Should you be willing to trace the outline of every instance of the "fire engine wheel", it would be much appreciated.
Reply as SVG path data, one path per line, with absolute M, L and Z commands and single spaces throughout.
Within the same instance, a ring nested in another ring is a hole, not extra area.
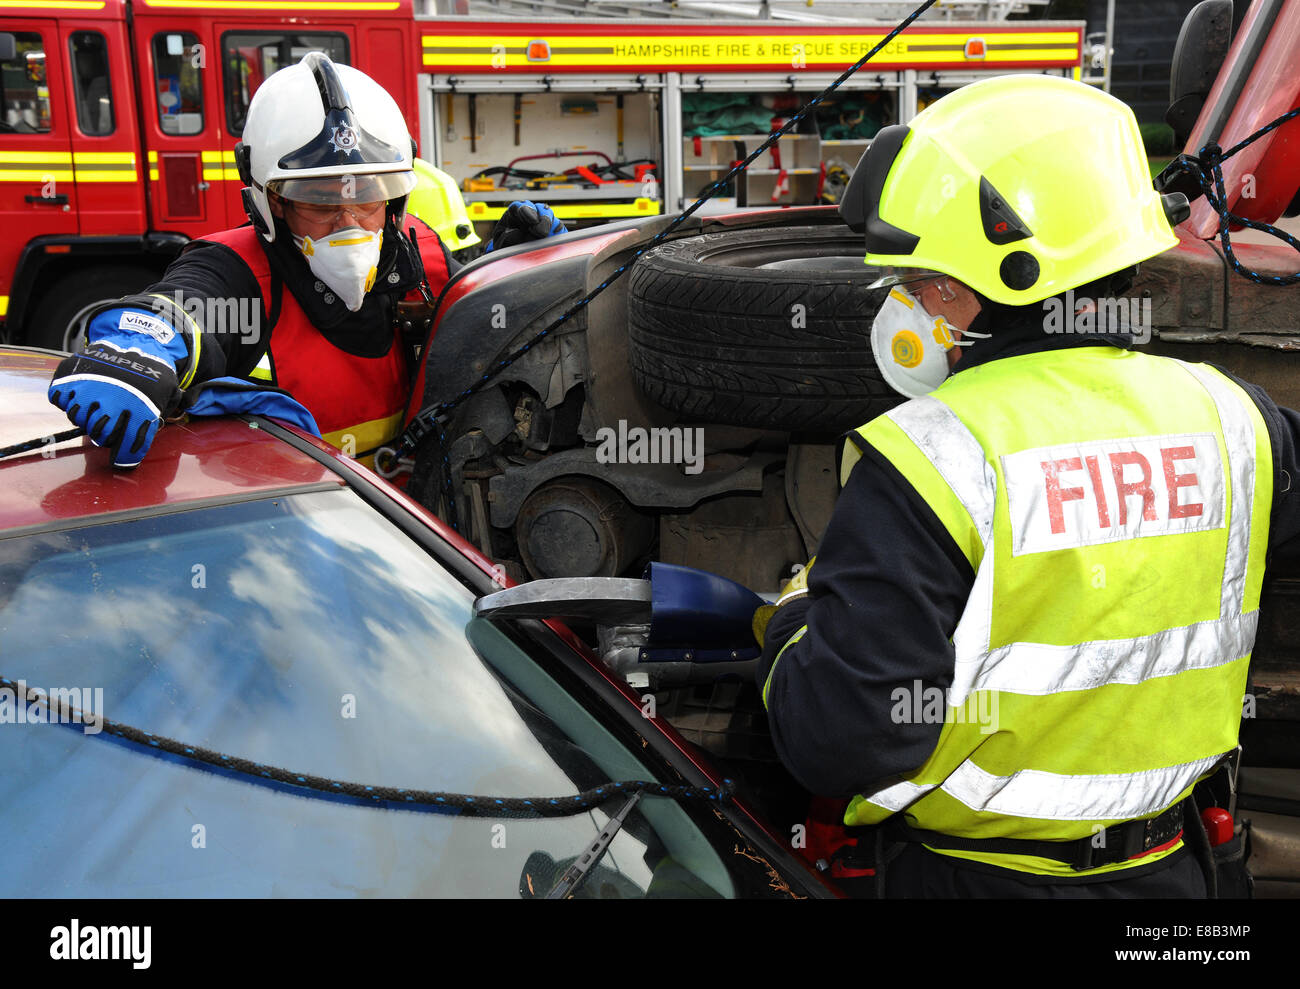
M 26 342 L 31 345 L 58 350 L 74 351 L 76 342 L 74 338 L 83 312 L 102 301 L 118 299 L 122 296 L 140 291 L 159 278 L 158 272 L 142 265 L 108 265 L 95 268 L 86 273 L 64 275 L 50 285 L 27 318 Z
M 863 240 L 846 228 L 817 226 L 720 232 L 673 241 L 646 253 L 631 269 L 629 291 L 629 349 L 632 372 L 640 389 L 657 403 L 692 420 L 720 422 L 783 430 L 840 431 L 861 425 L 902 401 L 883 380 L 870 351 L 870 327 L 884 294 L 866 289 L 879 271 L 863 265 Z

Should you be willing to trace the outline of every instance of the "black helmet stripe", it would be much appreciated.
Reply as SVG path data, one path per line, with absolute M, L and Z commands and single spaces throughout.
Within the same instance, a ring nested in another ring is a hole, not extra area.
M 919 242 L 918 236 L 884 221 L 879 214 L 880 199 L 887 176 L 911 130 L 907 125 L 899 124 L 882 128 L 864 153 L 841 199 L 839 211 L 844 221 L 854 232 L 866 234 L 867 253 L 905 255 L 912 254 Z
M 349 109 L 349 97 L 331 60 L 320 52 L 309 52 L 302 60 L 312 71 L 320 92 L 324 111 Z
M 277 167 L 288 170 L 313 169 L 345 165 L 372 164 L 379 165 L 400 162 L 403 156 L 398 149 L 374 136 L 358 125 L 349 105 L 350 98 L 333 63 L 324 54 L 313 52 L 304 57 L 303 61 L 311 70 L 318 86 L 324 112 L 324 124 L 320 132 L 308 143 L 280 158 Z

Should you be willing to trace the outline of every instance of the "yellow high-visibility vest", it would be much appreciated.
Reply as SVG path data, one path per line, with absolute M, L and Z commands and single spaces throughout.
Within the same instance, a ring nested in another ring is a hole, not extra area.
M 1255 639 L 1273 492 L 1272 452 L 1267 428 L 1256 405 L 1238 385 L 1208 366 L 1097 346 L 1009 357 L 956 374 L 929 396 L 908 402 L 858 429 L 859 436 L 893 464 L 934 511 L 976 573 L 973 588 L 954 635 L 955 670 L 938 745 L 926 763 L 906 779 L 852 799 L 845 823 L 872 824 L 900 811 L 914 828 L 966 837 L 1061 841 L 1101 835 L 1112 824 L 1155 816 L 1178 802 L 1237 745 L 1249 660 Z M 1080 876 L 1146 865 L 1176 851 L 1180 841 L 1162 851 L 1082 873 L 1047 857 L 936 850 L 946 854 L 1044 875 Z M 912 717 L 924 704 L 896 705 L 899 718 Z M 852 450 L 842 467 L 845 480 L 856 458 Z

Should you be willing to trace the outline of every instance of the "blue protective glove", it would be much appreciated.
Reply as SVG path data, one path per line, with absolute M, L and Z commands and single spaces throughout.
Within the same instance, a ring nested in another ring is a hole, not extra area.
M 165 320 L 141 308 L 125 307 L 106 310 L 93 317 L 87 330 L 88 344 L 82 353 L 63 359 L 52 377 L 48 395 L 51 402 L 66 413 L 73 424 L 85 430 L 93 444 L 110 448 L 114 467 L 135 467 L 143 460 L 163 420 L 174 413 L 181 399 L 175 360 L 189 356 L 186 344 Z
M 484 251 L 509 247 L 532 240 L 540 239 L 569 232 L 548 205 L 527 201 L 516 201 L 509 205 L 494 227 L 492 235 Z

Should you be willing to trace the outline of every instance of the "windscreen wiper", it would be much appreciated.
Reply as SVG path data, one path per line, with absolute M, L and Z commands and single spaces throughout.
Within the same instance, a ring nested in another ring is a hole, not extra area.
M 632 794 L 617 813 L 609 819 L 593 842 L 565 871 L 555 885 L 546 895 L 545 899 L 559 899 L 570 898 L 594 866 L 598 863 L 621 828 L 627 816 L 642 797 L 642 791 L 638 790 Z

